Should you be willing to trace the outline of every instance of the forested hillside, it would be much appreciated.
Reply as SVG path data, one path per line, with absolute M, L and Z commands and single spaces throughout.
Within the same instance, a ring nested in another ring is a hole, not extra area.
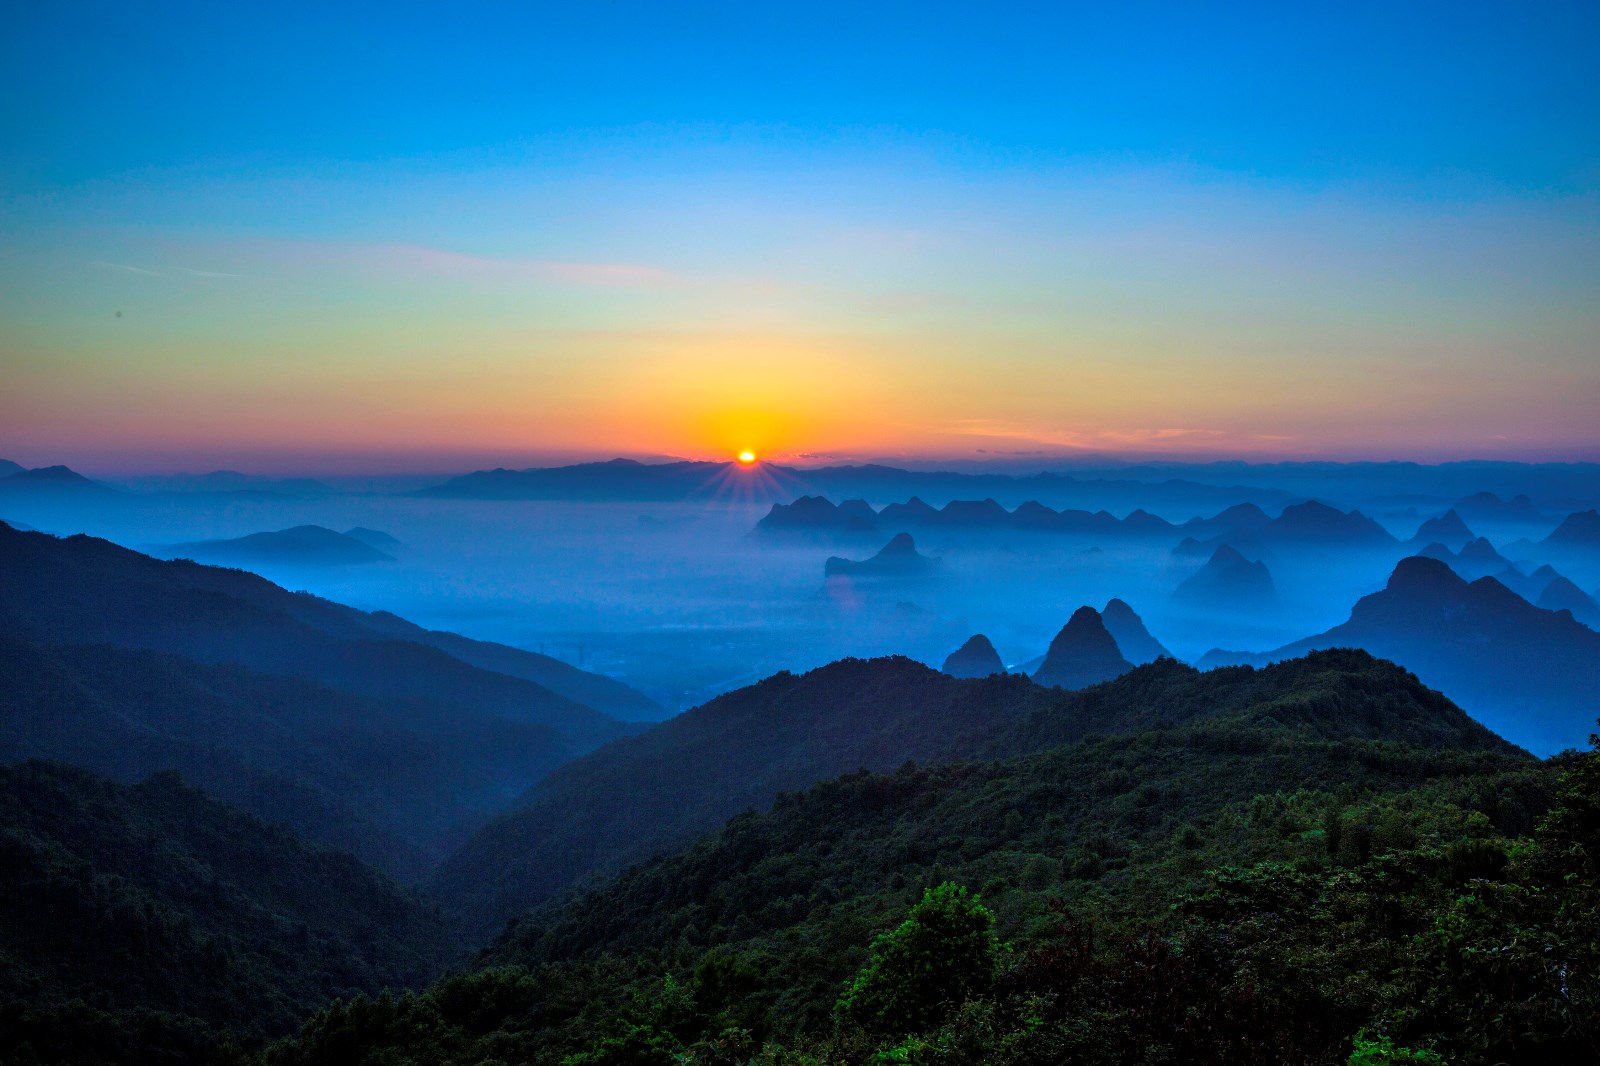
M 959 681 L 906 658 L 843 660 L 801 675 L 784 672 L 713 700 L 638 736 L 614 743 L 569 764 L 535 786 L 514 808 L 496 819 L 447 861 L 433 884 L 444 903 L 485 937 L 494 935 L 506 919 L 556 897 L 584 880 L 678 846 L 748 807 L 766 807 L 777 794 L 860 768 L 889 769 L 909 759 L 941 762 L 970 756 L 1000 723 L 1020 720 L 1049 693 L 1018 676 Z
M 63 761 L 129 783 L 163 770 L 177 770 L 191 783 L 268 821 L 282 821 L 309 840 L 347 850 L 407 881 L 421 880 L 452 844 L 516 795 L 523 782 L 558 765 L 565 745 L 553 728 L 488 715 L 468 716 L 429 700 L 377 700 L 297 678 L 270 675 L 227 664 L 203 664 L 169 654 L 101 646 L 43 647 L 0 638 L 0 761 L 40 758 Z
M 1124 735 L 1094 732 L 1012 759 L 850 775 L 782 798 L 769 813 L 745 813 L 681 852 L 647 862 L 563 906 L 524 917 L 472 971 L 446 980 L 421 997 L 334 1007 L 268 1056 L 276 1066 L 327 1061 L 476 1063 L 492 1058 L 536 1062 L 1184 1063 L 1509 1062 L 1581 1061 L 1597 1052 L 1595 857 L 1600 856 L 1600 768 L 1593 753 L 1543 764 L 1492 736 L 1403 671 L 1358 652 L 1326 652 L 1266 670 L 1189 671 L 1160 663 L 1090 692 L 1106 701 L 1124 684 L 1186 695 Z M 1042 742 L 1054 712 L 1041 709 L 1026 728 Z
M 170 773 L 127 787 L 60 764 L 33 762 L 0 768 L 0 1062 L 216 1063 L 234 1060 L 265 1038 L 292 1030 L 308 1013 L 339 997 L 421 985 L 441 972 L 451 951 L 441 918 L 414 897 L 347 855 L 306 845 L 288 833 L 206 798 Z
M 158 770 L 175 769 L 214 794 L 269 820 L 282 820 L 311 840 L 350 850 L 410 883 L 425 878 L 444 855 L 552 768 L 606 741 L 640 730 L 528 678 L 535 676 L 637 715 L 654 705 L 624 685 L 517 649 L 426 631 L 392 615 L 366 613 L 317 597 L 290 592 L 253 574 L 183 561 L 161 561 L 88 536 L 61 538 L 0 525 L 0 687 L 0 760 L 59 759 L 130 783 Z

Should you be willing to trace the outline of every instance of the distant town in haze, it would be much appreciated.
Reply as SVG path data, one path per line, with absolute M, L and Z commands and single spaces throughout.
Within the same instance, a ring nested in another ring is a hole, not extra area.
M 1599 14 L 1579 7 L 1183 8 L 617 4 L 601 7 L 48 7 L 19 13 L 0 50 L 0 504 L 0 1063 L 195 1066 L 1160 1066 L 1523 1066 L 1600 1061 L 1600 176 Z

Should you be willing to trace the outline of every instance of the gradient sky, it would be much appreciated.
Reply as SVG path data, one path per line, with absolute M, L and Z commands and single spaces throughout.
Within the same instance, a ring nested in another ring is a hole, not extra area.
M 617 2 L 551 5 L 26 4 L 11 12 L 0 40 L 0 457 L 110 471 L 448 469 L 627 453 L 723 457 L 746 447 L 782 458 L 1079 454 L 1371 458 L 1600 458 L 1600 5 L 1292 5 L 690 5 Z

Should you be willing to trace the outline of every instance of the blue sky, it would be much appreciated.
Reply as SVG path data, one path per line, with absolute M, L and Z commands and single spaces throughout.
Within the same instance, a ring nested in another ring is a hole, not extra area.
M 977 169 L 1028 161 L 1115 157 L 1189 164 L 1283 180 L 1483 181 L 1526 190 L 1592 190 L 1600 175 L 1600 81 L 1592 69 L 1600 16 L 1595 4 L 1186 5 L 707 5 L 699 4 L 423 5 L 63 4 L 14 11 L 4 47 L 5 178 L 13 193 L 118 176 L 143 168 L 230 164 L 267 168 L 450 155 L 596 147 L 625 154 L 632 138 L 656 143 L 673 127 L 695 140 L 730 140 L 760 160 L 761 147 L 850 151 L 889 141 L 929 146 L 950 165 Z
M 14 385 L 0 446 L 12 452 L 169 456 L 200 448 L 224 457 L 382 454 L 402 425 L 423 452 L 478 457 L 608 451 L 621 432 L 635 450 L 712 453 L 758 437 L 776 452 L 960 453 L 1000 439 L 1065 448 L 1187 448 L 1218 454 L 1560 455 L 1596 452 L 1595 303 L 1599 303 L 1600 5 L 593 5 L 30 5 L 0 42 L 0 313 Z M 380 405 L 339 419 L 327 401 L 388 370 Z M 664 412 L 602 386 L 619 378 L 672 383 Z M 1387 373 L 1405 400 L 1364 408 L 1362 381 Z M 1043 381 L 1045 402 L 981 379 L 988 365 L 1015 382 Z M 113 396 L 146 395 L 138 414 L 107 415 Z M 898 381 L 924 386 L 897 408 Z

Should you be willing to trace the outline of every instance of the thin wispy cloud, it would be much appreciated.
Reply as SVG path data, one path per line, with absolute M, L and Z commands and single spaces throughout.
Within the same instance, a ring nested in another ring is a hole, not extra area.
M 101 268 L 143 276 L 164 278 L 183 277 L 225 279 L 237 279 L 246 278 L 245 274 L 191 268 L 179 266 L 167 268 L 163 270 L 109 261 L 96 261 L 95 265 Z
M 175 268 L 177 272 L 187 276 L 195 277 L 229 279 L 241 279 L 247 277 L 247 275 L 237 273 L 187 268 Z
M 629 262 L 583 261 L 557 259 L 489 257 L 412 244 L 365 245 L 358 251 L 359 257 L 372 259 L 384 265 L 443 274 L 521 277 L 555 283 L 602 287 L 657 288 L 686 285 L 692 280 L 687 277 L 653 265 Z
M 105 261 L 96 261 L 95 265 L 101 268 L 144 276 L 159 277 L 168 276 L 162 272 L 128 264 Z

